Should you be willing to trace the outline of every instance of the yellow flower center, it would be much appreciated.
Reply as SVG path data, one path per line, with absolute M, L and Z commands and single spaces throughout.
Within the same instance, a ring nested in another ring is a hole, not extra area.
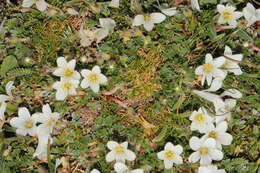
M 147 15 L 144 15 L 144 21 L 147 22 L 151 20 L 151 16 L 149 14 L 145 14 Z
M 208 136 L 211 138 L 217 138 L 217 133 L 215 131 L 211 131 Z
M 198 123 L 204 123 L 205 121 L 205 115 L 201 113 L 197 114 L 195 116 L 195 121 Z
M 99 75 L 96 73 L 93 72 L 91 73 L 86 77 L 87 79 L 90 83 L 97 83 L 99 80 Z
M 209 73 L 207 72 L 211 72 L 213 70 L 214 66 L 211 64 L 207 64 L 209 63 L 203 65 L 203 71 Z
M 222 15 L 222 17 L 225 21 L 229 21 L 232 20 L 232 12 L 229 10 L 224 10 L 221 15 Z
M 62 84 L 61 87 L 63 90 L 68 91 L 72 88 L 72 84 L 70 82 L 66 82 Z
M 25 121 L 24 125 L 25 127 L 30 129 L 31 128 L 33 127 L 33 121 L 31 120 L 27 120 L 29 121 Z
M 165 157 L 167 160 L 171 160 L 175 158 L 176 154 L 173 152 L 169 150 L 166 150 L 165 153 Z
M 199 151 L 201 155 L 205 155 L 209 153 L 207 152 L 209 152 L 207 147 L 200 147 Z
M 73 70 L 69 68 L 65 68 L 64 71 L 64 76 L 67 77 L 73 77 L 71 76 L 75 73 L 74 72 Z
M 47 125 L 50 126 L 50 127 L 55 125 L 56 123 L 56 119 L 52 117 L 51 116 L 48 120 L 48 121 Z
M 126 150 L 125 149 L 124 147 L 119 145 L 120 146 L 116 146 L 115 148 L 115 151 L 118 153 L 122 153 Z

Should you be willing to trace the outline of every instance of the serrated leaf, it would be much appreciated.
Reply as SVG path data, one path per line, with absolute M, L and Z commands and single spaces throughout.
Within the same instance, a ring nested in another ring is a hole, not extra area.
M 153 140 L 153 142 L 159 142 L 163 140 L 166 136 L 168 131 L 168 127 L 164 127 L 161 132 L 160 132 L 158 136 L 156 136 Z
M 246 32 L 242 30 L 238 30 L 236 33 L 242 40 L 247 41 L 253 41 L 253 40 Z
M 16 67 L 17 67 L 18 64 L 16 58 L 13 56 L 7 56 L 3 61 L 1 65 L 0 72 L 0 74 L 2 77 L 5 76 L 6 73 L 12 69 Z

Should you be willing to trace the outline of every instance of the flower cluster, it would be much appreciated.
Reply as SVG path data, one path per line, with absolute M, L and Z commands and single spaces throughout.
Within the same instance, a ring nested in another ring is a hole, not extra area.
M 48 105 L 43 105 L 41 113 L 34 113 L 31 117 L 31 115 L 27 108 L 23 107 L 18 109 L 18 117 L 15 117 L 10 120 L 10 124 L 15 128 L 16 128 L 16 134 L 20 135 L 25 136 L 28 134 L 31 136 L 36 136 L 38 139 L 38 145 L 35 152 L 33 156 L 43 160 L 47 160 L 47 151 L 48 145 L 52 143 L 52 141 L 51 134 L 56 124 L 56 123 L 60 117 L 60 114 L 56 112 L 52 112 L 52 111 L 49 105 L 47 104 Z M 36 125 L 40 123 L 40 125 Z
M 53 84 L 53 88 L 57 90 L 56 95 L 56 99 L 59 100 L 63 100 L 69 95 L 75 95 L 77 94 L 76 89 L 78 88 L 80 81 L 82 75 L 83 79 L 81 82 L 80 86 L 84 89 L 90 87 L 95 93 L 99 92 L 100 84 L 103 84 L 107 82 L 107 77 L 102 74 L 99 66 L 94 66 L 92 70 L 82 69 L 81 74 L 75 70 L 76 62 L 76 60 L 74 59 L 68 62 L 66 60 L 64 57 L 58 57 L 57 62 L 58 67 L 53 73 L 53 75 L 60 77 L 60 81 L 58 81 Z
M 241 18 L 243 15 L 247 22 L 247 27 L 248 27 L 255 23 L 255 22 L 260 20 L 260 9 L 255 9 L 255 8 L 251 3 L 247 3 L 246 7 L 241 11 L 243 12 L 236 11 L 235 12 L 236 8 L 227 4 L 228 5 L 218 4 L 217 6 L 217 10 L 219 14 L 219 17 L 217 23 L 220 24 L 224 24 L 226 23 L 233 27 L 236 27 L 237 25 L 237 19 Z M 198 0 L 191 0 L 191 7 L 201 12 Z
M 214 160 L 218 161 L 223 159 L 222 146 L 230 145 L 233 139 L 232 135 L 227 133 L 228 125 L 227 121 L 231 119 L 231 112 L 232 108 L 236 105 L 236 99 L 227 99 L 223 100 L 223 96 L 228 96 L 234 98 L 241 98 L 242 94 L 238 90 L 234 89 L 230 89 L 225 91 L 219 95 L 211 93 L 218 90 L 222 87 L 223 81 L 229 72 L 233 73 L 237 75 L 243 74 L 238 64 L 242 59 L 244 55 L 240 54 L 233 55 L 230 47 L 226 46 L 225 49 L 224 56 L 219 57 L 214 59 L 211 54 L 207 54 L 206 57 L 205 64 L 202 65 L 196 68 L 195 74 L 200 75 L 201 83 L 203 86 L 206 79 L 208 85 L 210 85 L 209 89 L 202 91 L 194 90 L 193 92 L 197 95 L 209 101 L 214 104 L 215 109 L 215 113 L 211 113 L 202 106 L 198 111 L 195 111 L 191 114 L 190 119 L 192 122 L 190 128 L 193 131 L 197 131 L 204 135 L 200 138 L 194 136 L 190 139 L 189 144 L 192 150 L 196 151 L 189 156 L 189 161 L 193 163 L 200 161 L 199 173 L 210 172 L 225 172 L 225 170 L 217 170 L 216 166 L 211 165 L 212 161 Z

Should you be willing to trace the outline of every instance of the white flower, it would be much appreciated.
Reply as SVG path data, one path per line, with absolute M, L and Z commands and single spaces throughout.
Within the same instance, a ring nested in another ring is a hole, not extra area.
M 96 169 L 94 169 L 89 173 L 100 173 L 100 171 Z
M 198 173 L 225 173 L 227 172 L 223 169 L 220 169 L 218 170 L 217 166 L 211 165 L 207 165 L 209 166 L 200 166 L 198 170 Z
M 86 69 L 83 69 L 81 72 L 81 74 L 83 77 L 84 78 L 81 83 L 81 87 L 85 89 L 86 88 L 90 87 L 91 88 L 93 92 L 97 93 L 99 91 L 100 85 L 101 84 L 103 84 L 107 82 L 107 80 L 106 76 L 102 74 L 99 66 L 94 66 L 91 71 Z
M 175 7 L 171 7 L 173 8 L 160 8 L 161 12 L 166 15 L 169 16 L 174 16 L 177 12 L 177 8 Z
M 201 133 L 207 132 L 207 131 L 212 129 L 214 127 L 213 125 L 213 121 L 214 119 L 210 116 L 208 114 L 205 108 L 201 107 L 198 111 L 193 111 L 189 119 L 192 121 L 191 126 L 192 127 L 190 127 L 192 131 L 198 130 Z
M 203 165 L 207 165 L 211 164 L 212 160 L 222 160 L 223 158 L 223 153 L 219 150 L 216 147 L 216 142 L 213 138 L 209 138 L 205 140 L 204 139 L 200 139 L 197 137 L 192 137 L 189 142 L 190 147 L 195 151 L 195 152 L 190 155 L 189 158 L 189 162 L 194 163 L 200 160 L 200 164 Z
M 108 30 L 109 31 L 113 31 L 116 25 L 116 23 L 113 19 L 107 18 L 100 18 L 99 20 L 101 27 Z
M 42 130 L 38 128 L 37 131 L 38 140 L 38 144 L 36 149 L 33 155 L 33 157 L 36 157 L 41 160 L 47 160 L 48 145 L 50 142 L 50 144 L 52 143 L 52 139 L 49 134 L 44 134 L 40 131 Z
M 18 117 L 15 117 L 10 120 L 11 127 L 12 126 L 16 128 L 16 133 L 19 135 L 23 135 L 24 137 L 27 133 L 28 134 L 32 136 L 35 136 L 37 132 L 36 122 L 37 123 L 35 116 L 31 116 L 27 108 L 23 107 L 18 109 Z
M 223 68 L 226 70 L 224 71 L 228 71 L 234 73 L 236 75 L 241 75 L 242 73 L 242 72 L 239 65 L 238 66 L 238 62 L 233 61 L 226 58 L 225 59 L 225 63 L 224 61 Z M 238 54 L 232 55 L 232 51 L 230 47 L 229 46 L 225 46 L 224 56 L 235 60 L 237 61 L 241 61 L 243 57 L 243 55 L 242 54 Z
M 107 147 L 111 150 L 106 156 L 106 161 L 109 162 L 113 162 L 111 161 L 116 160 L 116 162 L 125 162 L 125 160 L 131 161 L 135 160 L 136 156 L 135 153 L 128 149 L 127 150 L 128 144 L 128 142 L 124 142 L 120 144 L 114 141 L 110 141 L 107 143 Z
M 223 57 L 221 57 L 213 59 L 212 55 L 210 54 L 206 54 L 205 60 L 205 64 L 200 66 L 195 69 L 195 74 L 198 75 L 202 75 L 202 78 L 201 82 L 203 86 L 206 79 L 208 85 L 211 85 L 212 79 L 214 77 L 218 77 L 222 79 L 224 79 L 226 76 L 223 70 L 219 69 L 223 64 L 225 62 L 225 58 Z
M 115 162 L 114 169 L 116 172 L 117 173 L 143 173 L 144 172 L 143 169 L 140 169 L 130 170 L 124 163 L 118 162 L 116 164 Z
M 236 10 L 236 8 L 228 5 L 225 6 L 221 4 L 218 4 L 217 6 L 217 10 L 220 14 L 220 16 L 218 20 L 218 24 L 223 24 L 227 23 L 231 26 L 237 27 L 235 26 L 237 26 L 237 22 L 236 20 L 240 18 L 243 15 L 242 12 L 238 12 L 234 10 Z
M 164 160 L 164 164 L 166 169 L 169 169 L 173 167 L 173 163 L 177 164 L 178 165 L 183 163 L 183 160 L 181 156 L 180 155 L 183 151 L 183 147 L 179 145 L 174 146 L 171 142 L 167 142 L 164 148 L 164 150 L 158 153 L 157 152 L 157 156 L 160 160 Z
M 236 100 L 234 99 L 225 99 L 224 104 L 225 104 L 224 107 L 218 110 L 216 110 L 216 114 L 215 121 L 217 124 L 225 120 L 229 121 L 231 118 L 231 110 L 235 107 L 236 103 Z
M 109 18 L 100 18 L 99 20 L 101 27 L 96 29 L 90 30 L 89 29 L 85 30 L 84 29 L 83 25 L 81 25 L 81 27 L 78 33 L 79 38 L 81 39 L 80 42 L 83 47 L 86 47 L 91 45 L 93 41 L 97 42 L 97 43 L 101 42 L 101 40 L 108 36 L 109 32 L 111 32 L 113 31 L 116 24 L 114 20 Z
M 221 98 L 225 96 L 230 96 L 234 98 L 241 98 L 242 96 L 242 95 L 238 90 L 234 89 L 230 89 L 225 91 L 220 95 L 212 94 L 212 93 L 204 91 L 193 90 L 193 93 L 197 94 L 199 96 L 213 103 L 215 108 L 216 115 L 216 123 L 220 122 L 226 119 L 229 120 L 231 116 L 231 113 L 230 113 L 233 107 L 235 107 L 236 103 L 237 102 L 233 99 L 225 99 L 225 101 Z
M 42 113 L 38 113 L 32 114 L 36 117 L 37 121 L 38 122 L 43 123 L 39 125 L 38 128 L 43 134 L 48 134 L 52 133 L 53 129 L 56 124 L 56 123 L 60 117 L 60 114 L 56 112 L 52 112 L 51 108 L 50 108 L 49 104 L 47 104 L 42 107 Z
M 8 101 L 8 96 L 4 95 L 1 94 L 0 97 L 0 120 L 5 120 L 5 118 L 4 114 L 7 106 L 6 101 Z
M 247 22 L 247 26 L 250 26 L 255 23 L 255 22 L 260 20 L 260 9 L 255 9 L 255 8 L 251 3 L 247 3 L 246 7 L 242 10 L 244 11 L 242 11 L 244 16 L 248 23 Z
M 232 135 L 231 135 L 228 133 L 226 133 L 228 126 L 226 121 L 223 121 L 218 124 L 212 129 L 206 132 L 206 134 L 201 138 L 204 139 L 211 138 L 215 139 L 216 143 L 216 148 L 221 149 L 222 149 L 222 146 L 220 145 L 230 145 L 233 139 Z
M 74 69 L 76 65 L 76 60 L 74 59 L 68 62 L 66 60 L 64 57 L 59 57 L 57 60 L 57 64 L 58 68 L 53 72 L 53 75 L 68 79 L 70 79 L 79 80 L 80 78 L 80 74 L 76 71 Z
M 133 26 L 138 26 L 143 25 L 144 27 L 147 31 L 151 31 L 153 29 L 154 25 L 154 24 L 163 22 L 166 18 L 166 16 L 164 14 L 160 13 L 153 13 L 149 14 L 141 15 L 136 15 L 133 22 Z
M 115 8 L 119 8 L 120 3 L 119 5 L 120 1 L 120 0 L 111 0 L 110 4 L 108 5 L 111 7 Z
M 15 87 L 13 86 L 14 82 L 13 81 L 9 81 L 5 86 L 5 88 L 7 95 L 1 94 L 0 97 L 0 120 L 5 120 L 5 118 L 4 114 L 7 106 L 6 101 L 10 100 L 13 96 L 12 97 L 12 92 L 11 92 Z
M 34 4 L 36 4 L 37 9 L 41 11 L 45 11 L 47 8 L 47 2 L 46 4 L 45 0 L 23 0 L 22 7 L 28 8 L 32 6 Z
M 13 87 L 14 81 L 10 81 L 6 84 L 5 88 L 6 92 L 9 97 L 13 97 L 12 94 L 12 92 L 11 91 L 16 88 L 15 87 L 14 85 Z
M 56 82 L 53 84 L 53 88 L 57 90 L 56 95 L 56 99 L 59 100 L 63 100 L 69 95 L 75 95 L 77 94 L 76 90 L 77 86 L 78 88 L 79 82 L 78 80 L 71 80 L 62 78 L 60 81 Z
M 198 0 L 191 0 L 191 5 L 192 9 L 198 9 L 196 10 L 201 11 L 200 8 Z
M 4 34 L 5 32 L 5 26 L 4 28 L 5 19 L 1 22 L 0 27 L 0 35 Z

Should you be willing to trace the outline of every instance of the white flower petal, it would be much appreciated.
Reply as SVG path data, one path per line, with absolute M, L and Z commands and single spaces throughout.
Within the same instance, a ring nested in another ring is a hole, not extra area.
M 144 16 L 142 15 L 136 15 L 135 17 L 132 25 L 135 26 L 139 26 L 143 24 L 144 24 Z
M 113 162 L 111 161 L 115 160 L 115 153 L 112 151 L 110 151 L 106 156 L 106 162 Z
M 98 93 L 100 88 L 100 85 L 98 84 L 90 84 L 90 87 L 93 92 Z
M 238 99 L 242 97 L 242 93 L 239 91 L 235 89 L 229 89 L 225 91 L 219 96 L 223 97 L 226 96 L 230 96 L 234 98 L 237 98 Z
M 100 73 L 100 78 L 99 83 L 103 84 L 107 82 L 107 77 L 105 75 L 101 74 Z
M 23 129 L 17 129 L 16 132 L 17 136 L 18 135 L 26 136 L 27 132 L 27 130 Z
M 223 145 L 230 145 L 231 144 L 233 139 L 232 135 L 231 135 L 227 133 L 223 133 L 219 134 L 219 139 L 218 137 L 219 142 Z
M 211 149 L 209 152 L 210 155 L 213 160 L 222 160 L 223 158 L 223 154 L 220 150 L 216 149 Z
M 110 4 L 108 5 L 111 7 L 115 8 L 119 8 L 119 0 L 111 0 Z
M 131 170 L 130 173 L 144 173 L 144 170 L 142 169 L 134 169 L 136 170 Z
M 100 74 L 101 72 L 101 71 L 100 67 L 96 65 L 96 67 L 95 65 L 92 69 L 92 73 L 93 72 Z
M 174 146 L 171 142 L 167 142 L 164 148 L 166 150 L 174 150 Z
M 178 165 L 183 164 L 183 160 L 181 156 L 178 155 L 176 156 L 175 157 L 173 160 L 174 163 Z
M 191 0 L 191 5 L 192 9 L 198 9 L 196 10 L 201 11 L 200 8 L 198 0 Z
M 219 77 L 216 78 L 213 80 L 209 89 L 203 90 L 204 91 L 209 91 L 214 92 L 218 90 L 222 87 L 223 83 L 223 79 L 221 78 L 217 78 Z
M 131 161 L 135 160 L 136 156 L 135 153 L 130 150 L 127 149 L 126 152 L 126 159 L 129 161 Z
M 34 3 L 34 1 L 32 0 L 23 0 L 22 7 L 28 8 L 32 6 Z
M 45 0 L 39 0 L 35 2 L 36 4 L 37 9 L 41 11 L 43 11 L 47 9 L 47 2 L 46 4 Z
M 30 113 L 27 108 L 23 107 L 18 109 L 18 114 L 19 118 L 21 118 L 25 120 L 25 119 L 29 119 L 31 115 L 30 114 Z
M 115 147 L 119 145 L 117 142 L 113 141 L 109 141 L 107 144 L 107 147 L 111 150 L 113 150 Z
M 164 161 L 164 165 L 166 169 L 169 169 L 173 167 L 173 161 L 172 161 L 165 159 Z
M 215 139 L 211 138 L 208 138 L 204 143 L 203 145 L 209 148 L 215 148 L 216 147 L 216 143 Z
M 161 160 L 164 160 L 164 157 L 165 151 L 162 151 L 157 153 L 157 157 Z
M 189 156 L 189 159 L 188 157 L 189 162 L 193 163 L 197 162 L 200 158 L 200 153 L 198 151 L 193 153 Z
M 90 70 L 84 69 L 81 71 L 82 76 L 84 77 L 88 76 L 91 72 Z
M 203 165 L 207 165 L 211 164 L 212 160 L 212 158 L 208 155 L 202 155 L 200 160 L 200 164 Z
M 207 53 L 205 57 L 205 63 L 211 63 L 213 60 L 213 58 L 211 54 L 209 53 Z
M 67 97 L 68 93 L 63 90 L 59 89 L 59 91 L 58 89 L 55 96 L 56 98 L 56 100 L 63 100 Z
M 143 24 L 145 29 L 148 31 L 152 31 L 153 27 L 154 27 L 154 23 L 152 22 L 146 22 Z
M 6 84 L 5 89 L 8 96 L 12 97 L 12 92 L 11 91 L 16 88 L 13 86 L 14 82 L 15 81 L 10 81 Z
M 168 16 L 172 16 L 176 14 L 177 12 L 177 11 L 176 7 L 171 8 L 161 9 L 161 12 Z
M 21 121 L 21 119 L 17 117 L 15 117 L 10 120 L 10 125 L 13 127 L 18 128 L 23 126 L 23 121 Z
M 191 148 L 192 149 L 195 151 L 198 150 L 201 145 L 201 142 L 199 138 L 194 136 L 191 138 L 190 137 L 189 144 L 189 145 Z
M 225 10 L 225 6 L 221 4 L 218 4 L 217 6 L 217 10 L 220 14 L 221 13 Z
M 166 18 L 167 17 L 163 14 L 161 13 L 152 13 L 150 14 L 151 20 L 153 23 L 159 23 L 163 22 Z
M 83 88 L 84 89 L 89 87 L 90 86 L 89 82 L 85 79 L 83 79 L 81 83 L 81 88 Z
M 64 57 L 60 57 L 57 59 L 57 63 L 58 67 L 65 67 L 67 64 L 67 62 L 65 58 Z
M 198 66 L 195 70 L 195 74 L 198 75 L 202 75 L 203 73 L 203 66 Z

